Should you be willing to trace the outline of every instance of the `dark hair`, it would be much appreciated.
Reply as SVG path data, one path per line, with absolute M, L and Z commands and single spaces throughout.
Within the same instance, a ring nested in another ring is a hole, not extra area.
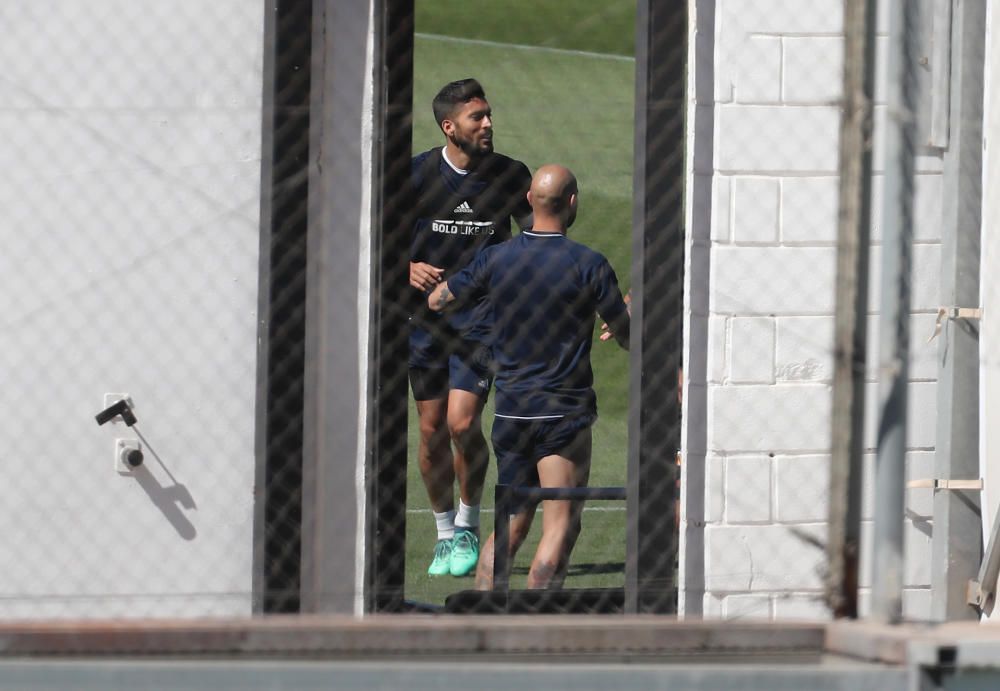
M 487 100 L 484 91 L 480 83 L 476 79 L 468 78 L 449 83 L 443 87 L 433 99 L 432 106 L 436 123 L 440 126 L 442 122 L 453 114 L 457 106 L 467 103 L 476 98 Z

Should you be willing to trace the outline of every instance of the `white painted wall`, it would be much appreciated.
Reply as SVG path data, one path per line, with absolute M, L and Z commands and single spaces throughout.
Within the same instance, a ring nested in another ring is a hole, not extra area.
M 250 613 L 260 184 L 263 2 L 252 0 L 6 0 L 1 4 L 0 79 L 0 400 L 0 525 L 0 618 L 234 615 Z M 146 453 L 144 470 L 120 476 L 112 466 L 115 437 L 136 437 L 122 425 L 98 427 L 94 420 L 107 392 L 128 392 L 133 398 Z
M 712 617 L 812 618 L 829 616 L 822 602 L 822 566 L 828 504 L 839 114 L 843 44 L 842 0 L 788 3 L 784 0 L 692 0 L 696 14 L 691 98 L 692 145 L 689 209 L 687 317 L 685 431 L 684 550 L 682 609 Z M 914 275 L 908 464 L 911 476 L 928 477 L 934 456 L 935 345 L 926 345 L 938 305 L 941 156 L 929 149 L 918 157 L 918 200 Z M 907 617 L 923 618 L 929 610 L 931 492 L 919 489 L 908 493 L 904 611 Z M 868 372 L 868 430 L 865 443 L 869 479 L 875 446 L 877 318 L 873 311 L 869 328 L 871 354 Z M 882 156 L 875 154 L 875 208 L 870 305 L 878 306 Z M 866 556 L 862 563 L 862 608 L 867 607 L 872 506 L 872 483 L 867 480 L 863 512 Z M 879 56 L 885 56 L 887 23 L 883 7 L 878 27 Z M 877 118 L 884 119 L 881 89 L 877 89 Z
M 984 314 L 980 324 L 981 409 L 980 414 L 980 465 L 985 484 L 982 500 L 984 543 L 986 547 L 1000 508 L 1000 436 L 990 422 L 1000 418 L 1000 322 L 991 316 L 1000 308 L 1000 285 L 993 279 L 1000 271 L 1000 198 L 991 192 L 1000 184 L 1000 153 L 996 148 L 996 139 L 1000 134 L 1000 17 L 1000 3 L 991 0 L 988 8 L 986 72 L 986 98 L 984 114 L 985 148 L 984 152 L 983 219 L 981 277 L 981 306 Z M 994 624 L 1000 623 L 1000 617 L 995 610 L 985 618 Z

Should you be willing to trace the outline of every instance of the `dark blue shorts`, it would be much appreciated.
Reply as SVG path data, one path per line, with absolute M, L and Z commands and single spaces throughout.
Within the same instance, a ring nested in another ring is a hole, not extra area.
M 409 378 L 415 401 L 445 399 L 451 389 L 463 390 L 476 394 L 485 400 L 493 381 L 492 352 L 486 344 L 475 341 L 467 341 L 456 337 L 447 339 L 435 338 L 425 330 L 413 327 L 410 333 Z
M 498 484 L 505 484 L 517 487 L 539 487 L 540 483 L 536 462 L 545 457 L 554 454 L 573 456 L 574 446 L 588 442 L 590 428 L 596 419 L 596 415 L 584 414 L 551 419 L 525 420 L 496 417 L 492 429 L 492 443 L 498 466 Z M 513 513 L 518 513 L 529 504 L 529 500 L 514 498 L 511 504 Z

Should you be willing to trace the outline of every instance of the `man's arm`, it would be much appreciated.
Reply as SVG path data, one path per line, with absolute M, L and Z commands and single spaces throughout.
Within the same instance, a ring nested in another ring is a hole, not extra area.
M 623 349 L 628 350 L 630 341 L 630 308 L 622 303 L 626 307 L 618 315 L 607 320 L 602 327 L 603 332 L 600 337 L 601 341 L 608 340 L 613 337 L 616 341 Z
M 428 297 L 428 306 L 432 311 L 440 312 L 457 299 L 464 301 L 470 300 L 483 293 L 491 254 L 498 248 L 494 247 L 479 252 L 475 259 L 468 265 L 445 281 L 439 282 Z
M 613 337 L 623 349 L 628 350 L 630 338 L 630 300 L 622 297 L 615 273 L 607 259 L 601 256 L 591 275 L 597 299 L 597 312 L 605 322 L 602 328 L 601 340 L 609 340 Z
M 612 330 L 608 322 L 604 322 L 601 326 L 601 333 L 599 337 L 600 341 L 607 341 L 613 338 L 621 345 L 621 341 L 617 335 L 617 331 Z M 631 295 L 630 291 L 624 297 L 623 301 L 626 306 L 626 310 L 629 321 L 626 328 L 630 329 L 631 304 Z M 628 350 L 628 344 L 626 343 L 621 346 Z M 623 337 L 627 341 L 628 339 L 628 333 Z
M 441 282 L 441 278 L 445 270 L 424 262 L 420 262 L 410 261 L 410 276 L 409 281 L 411 286 L 425 292 L 431 290 Z
M 447 305 L 455 300 L 455 296 L 450 290 L 446 281 L 437 284 L 437 285 L 428 297 L 428 305 L 431 310 L 437 312 L 444 310 Z

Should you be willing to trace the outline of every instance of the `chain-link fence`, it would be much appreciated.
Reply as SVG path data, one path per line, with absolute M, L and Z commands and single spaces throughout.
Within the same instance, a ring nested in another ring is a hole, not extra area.
M 262 7 L 257 3 L 136 2 L 4 2 L 0 15 L 7 36 L 1 49 L 6 68 L 0 87 L 4 311 L 2 422 L 4 565 L 0 598 L 3 618 L 237 613 L 249 610 L 254 499 L 254 400 L 256 361 L 260 186 Z M 120 419 L 99 429 L 93 416 L 123 397 L 131 400 L 138 423 L 128 428 Z M 133 471 L 127 452 L 142 451 L 143 463 Z
M 890 506 L 906 551 L 897 588 L 904 617 L 954 617 L 971 613 L 950 595 L 967 572 L 935 573 L 936 556 L 965 551 L 967 571 L 980 569 L 980 516 L 934 481 L 982 478 L 978 464 L 942 466 L 941 453 L 978 459 L 978 411 L 990 414 L 991 369 L 977 342 L 978 310 L 980 236 L 984 269 L 996 253 L 981 232 L 995 211 L 962 215 L 980 204 L 983 138 L 984 18 L 927 4 L 908 32 L 919 139 L 901 148 L 882 148 L 894 129 L 892 3 L 771 0 L 577 2 L 569 18 L 562 2 L 214 2 L 17 0 L 0 5 L 5 73 L 0 79 L 0 182 L 5 306 L 0 454 L 5 468 L 0 619 L 189 617 L 337 611 L 659 613 L 711 618 L 827 619 L 830 591 L 853 591 L 864 615 L 883 570 L 872 566 L 876 508 Z M 900 507 L 885 499 L 886 368 L 875 347 L 898 322 L 906 364 L 894 401 L 909 400 L 900 450 L 912 486 Z M 913 259 L 895 324 L 887 319 L 882 258 L 902 245 Z M 886 197 L 912 204 L 911 242 L 892 246 Z M 854 406 L 840 419 L 833 390 L 849 324 L 846 380 Z M 874 135 L 845 146 L 853 106 L 873 114 Z M 867 229 L 871 236 L 854 236 L 855 264 L 838 264 L 850 227 Z M 914 183 L 893 175 L 897 153 L 913 160 Z M 852 68 L 869 77 L 845 97 Z

